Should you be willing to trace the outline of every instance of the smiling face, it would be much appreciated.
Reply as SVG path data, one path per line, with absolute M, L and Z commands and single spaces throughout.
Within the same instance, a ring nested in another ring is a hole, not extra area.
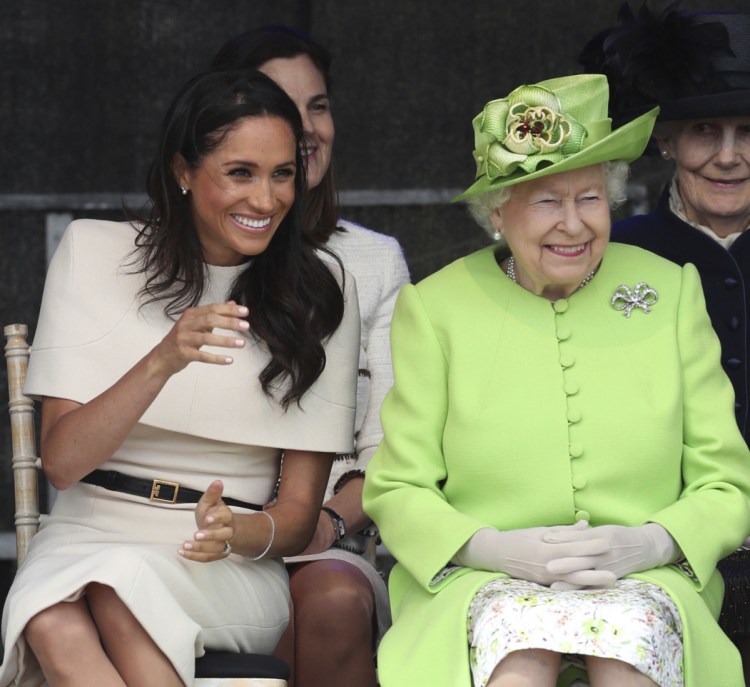
M 743 230 L 750 225 L 750 117 L 728 117 L 702 120 L 694 120 L 671 125 L 667 136 L 657 139 L 662 150 L 667 152 L 676 161 L 679 190 L 688 219 L 707 226 L 720 236 Z
M 288 94 L 299 110 L 305 134 L 305 147 L 303 151 L 307 166 L 307 185 L 310 190 L 319 185 L 330 165 L 335 132 L 329 98 L 323 76 L 308 55 L 300 55 L 292 58 L 275 58 L 265 62 L 259 70 L 270 77 Z
M 510 198 L 492 214 L 492 223 L 504 236 L 515 259 L 515 272 L 518 283 L 531 292 L 553 300 L 569 296 L 592 270 L 600 263 L 609 240 L 610 218 L 603 166 L 597 165 L 544 177 L 512 186 Z
M 296 144 L 292 129 L 286 121 L 278 117 L 261 116 L 242 119 L 227 134 L 218 146 L 204 156 L 196 168 L 190 168 L 180 155 L 174 162 L 175 177 L 180 186 L 189 189 L 195 227 L 207 264 L 228 266 L 237 265 L 265 251 L 295 199 Z

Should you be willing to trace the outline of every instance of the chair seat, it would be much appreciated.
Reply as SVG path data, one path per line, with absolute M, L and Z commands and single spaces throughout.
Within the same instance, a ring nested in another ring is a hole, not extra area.
M 208 652 L 203 656 L 195 660 L 195 678 L 267 678 L 289 680 L 289 669 L 285 662 L 273 656 L 261 654 L 225 652 Z

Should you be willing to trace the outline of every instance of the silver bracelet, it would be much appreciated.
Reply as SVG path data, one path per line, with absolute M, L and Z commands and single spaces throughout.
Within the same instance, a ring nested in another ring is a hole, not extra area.
M 258 555 L 253 557 L 248 557 L 248 560 L 255 561 L 262 559 L 268 553 L 272 546 L 274 542 L 275 536 L 275 522 L 272 516 L 268 512 L 263 510 L 264 511 L 258 511 L 258 514 L 262 514 L 269 518 L 271 525 L 271 535 L 268 543 L 264 550 Z

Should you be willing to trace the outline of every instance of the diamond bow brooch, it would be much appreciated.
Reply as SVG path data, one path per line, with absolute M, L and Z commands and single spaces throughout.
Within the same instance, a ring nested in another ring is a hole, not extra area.
M 612 306 L 619 311 L 624 311 L 624 315 L 629 318 L 632 312 L 636 308 L 640 308 L 646 313 L 650 313 L 652 306 L 658 301 L 658 295 L 657 291 L 644 282 L 638 282 L 632 290 L 628 286 L 624 285 L 618 286 L 611 300 Z

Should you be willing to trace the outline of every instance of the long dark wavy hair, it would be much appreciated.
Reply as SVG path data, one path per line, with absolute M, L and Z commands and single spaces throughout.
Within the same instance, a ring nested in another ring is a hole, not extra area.
M 191 196 L 182 195 L 172 168 L 179 154 L 193 170 L 201 165 L 204 156 L 217 148 L 242 120 L 267 116 L 278 117 L 287 122 L 296 140 L 295 200 L 265 251 L 251 259 L 232 286 L 227 298 L 249 307 L 250 334 L 265 344 L 272 358 L 258 377 L 265 393 L 286 408 L 299 400 L 324 370 L 326 358 L 322 342 L 336 330 L 342 320 L 344 306 L 342 290 L 332 272 L 317 255 L 315 246 L 303 231 L 302 214 L 305 180 L 301 149 L 304 135 L 298 110 L 286 93 L 264 74 L 242 70 L 200 74 L 189 81 L 178 93 L 163 120 L 157 153 L 148 174 L 147 190 L 151 205 L 140 221 L 134 256 L 135 271 L 147 275 L 141 294 L 146 302 L 165 301 L 164 310 L 173 319 L 187 307 L 198 305 L 206 286 L 207 270 L 194 222 Z
M 330 74 L 331 58 L 329 52 L 301 31 L 280 25 L 270 25 L 244 32 L 225 43 L 212 59 L 211 68 L 215 70 L 257 69 L 270 60 L 278 58 L 292 58 L 303 55 L 309 57 L 322 76 L 329 96 L 331 91 L 331 78 Z M 318 186 L 307 191 L 304 221 L 305 231 L 317 245 L 324 245 L 337 228 L 338 212 L 334 167 L 332 159 L 325 174 Z

